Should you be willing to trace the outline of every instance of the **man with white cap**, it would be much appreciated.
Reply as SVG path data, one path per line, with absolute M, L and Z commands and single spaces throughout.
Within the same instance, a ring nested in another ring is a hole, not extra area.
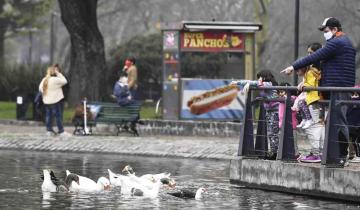
M 325 19 L 319 29 L 323 33 L 326 43 L 324 47 L 305 57 L 294 62 L 293 65 L 288 67 L 281 71 L 281 73 L 291 74 L 292 72 L 315 63 L 321 62 L 321 69 L 322 73 L 321 82 L 321 86 L 334 87 L 353 87 L 355 83 L 356 64 L 355 63 L 356 51 L 353 46 L 351 40 L 342 31 L 342 27 L 339 20 L 333 17 L 325 18 Z M 346 114 L 348 106 L 340 103 L 331 108 L 335 110 L 335 116 L 331 117 L 336 120 L 332 122 L 337 125 L 336 130 L 338 140 L 336 143 L 339 147 L 340 160 L 333 160 L 341 165 L 345 165 L 346 163 L 347 150 L 349 138 L 349 131 L 347 125 L 347 121 Z M 350 100 L 350 94 L 343 92 L 332 92 L 332 98 L 336 100 Z M 325 99 L 330 98 L 325 94 Z

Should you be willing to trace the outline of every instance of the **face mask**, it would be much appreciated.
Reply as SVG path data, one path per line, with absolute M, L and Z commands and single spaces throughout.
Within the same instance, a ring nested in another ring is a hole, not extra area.
M 324 36 L 326 40 L 327 40 L 331 39 L 333 35 L 331 31 L 327 31 L 329 32 L 324 33 Z

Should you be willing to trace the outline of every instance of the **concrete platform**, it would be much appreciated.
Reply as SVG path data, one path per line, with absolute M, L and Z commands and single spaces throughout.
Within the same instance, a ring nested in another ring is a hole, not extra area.
M 315 196 L 325 198 L 345 200 L 349 201 L 360 202 L 360 164 L 350 164 L 350 166 L 343 168 L 327 168 L 319 163 L 315 164 L 303 163 L 287 163 L 280 161 L 275 161 L 237 158 L 230 161 L 230 182 L 249 187 L 276 191 Z

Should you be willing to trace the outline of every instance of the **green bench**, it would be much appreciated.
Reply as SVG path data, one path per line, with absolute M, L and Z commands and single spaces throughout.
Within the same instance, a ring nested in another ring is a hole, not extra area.
M 137 124 L 142 123 L 138 120 L 140 120 L 140 115 L 141 103 L 138 103 L 125 106 L 120 106 L 116 103 L 104 102 L 93 102 L 87 102 L 87 108 L 93 105 L 100 107 L 95 119 L 90 119 L 87 121 L 87 125 L 91 134 L 92 130 L 92 127 L 98 123 L 113 124 L 117 127 L 117 135 L 122 132 L 129 132 L 135 136 L 139 136 L 137 129 Z M 84 129 L 84 124 L 83 119 L 77 119 L 78 122 L 74 122 L 75 129 L 74 134 L 85 134 Z

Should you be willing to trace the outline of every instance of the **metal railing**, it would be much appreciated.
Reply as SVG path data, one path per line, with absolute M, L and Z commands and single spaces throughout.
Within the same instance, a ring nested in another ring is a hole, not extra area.
M 295 155 L 295 141 L 292 124 L 292 116 L 290 91 L 297 90 L 297 87 L 291 86 L 273 86 L 271 87 L 251 87 L 247 94 L 244 112 L 244 117 L 240 133 L 240 139 L 239 143 L 238 156 L 242 156 L 248 158 L 263 158 L 268 150 L 267 131 L 267 126 L 265 118 L 265 111 L 263 103 L 273 101 L 285 103 L 285 111 L 283 117 L 283 123 L 279 135 L 279 142 L 276 160 L 279 160 L 289 162 L 297 162 Z M 321 92 L 325 91 L 330 93 L 330 100 L 320 100 L 319 104 L 326 106 L 328 110 L 325 125 L 325 137 L 321 159 L 321 163 L 327 167 L 343 167 L 344 165 L 339 161 L 342 157 L 340 155 L 340 143 L 348 143 L 339 141 L 339 137 L 337 131 L 337 127 L 340 125 L 335 124 L 334 119 L 336 110 L 334 109 L 335 105 L 344 104 L 351 105 L 360 104 L 360 100 L 336 100 L 333 93 L 342 92 L 360 92 L 360 88 L 338 87 L 304 87 L 303 91 L 311 91 L 315 90 Z M 251 93 L 255 90 L 285 90 L 287 97 L 283 98 L 276 98 L 272 99 L 258 98 L 254 99 Z M 258 121 L 254 118 L 252 106 L 257 103 L 261 104 L 260 105 Z M 256 134 L 254 134 L 254 122 L 257 122 Z

